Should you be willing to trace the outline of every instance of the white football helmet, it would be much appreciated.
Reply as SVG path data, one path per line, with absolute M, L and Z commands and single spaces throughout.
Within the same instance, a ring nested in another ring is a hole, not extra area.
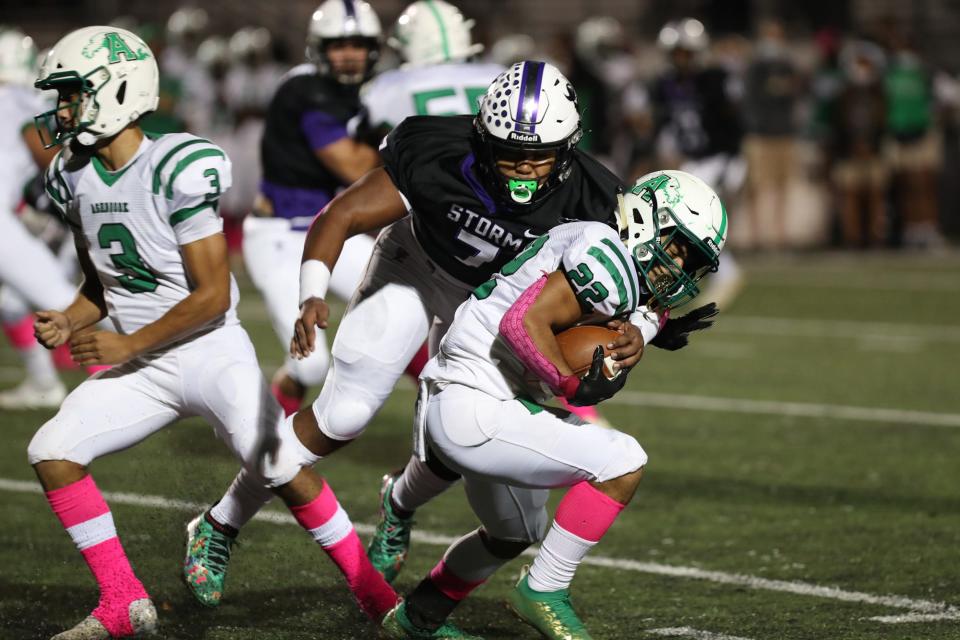
M 166 25 L 167 40 L 171 45 L 190 48 L 195 44 L 206 30 L 209 22 L 208 14 L 203 8 L 187 6 L 178 9 L 171 14 Z
M 410 66 L 423 66 L 451 62 L 461 62 L 483 51 L 483 45 L 472 43 L 470 31 L 474 24 L 473 20 L 465 19 L 459 9 L 443 0 L 419 0 L 409 5 L 398 18 L 394 31 L 394 36 L 389 39 L 388 43 L 399 51 L 406 64 Z
M 474 146 L 481 173 L 501 202 L 509 206 L 529 204 L 544 197 L 569 176 L 574 149 L 582 136 L 580 117 L 576 94 L 568 79 L 552 64 L 536 61 L 524 61 L 515 64 L 499 75 L 487 89 L 474 122 Z M 541 186 L 536 180 L 510 179 L 502 175 L 496 167 L 497 154 L 502 153 L 556 151 L 556 160 L 550 174 Z
M 51 119 L 56 121 L 56 130 L 46 143 L 49 148 L 75 137 L 80 144 L 87 146 L 114 135 L 143 115 L 156 109 L 159 97 L 158 68 L 153 53 L 140 37 L 128 30 L 106 26 L 92 26 L 73 31 L 55 44 L 44 59 L 35 87 L 42 90 L 57 90 L 61 97 L 76 96 L 71 103 L 38 115 L 36 121 L 43 137 Z M 65 125 L 55 115 L 67 107 L 73 111 L 72 123 Z
M 697 53 L 704 52 L 709 44 L 709 37 L 702 22 L 694 18 L 686 18 L 679 21 L 668 22 L 661 30 L 658 37 L 658 45 L 668 51 L 675 49 L 685 49 Z
M 618 220 L 621 237 L 633 257 L 642 280 L 642 288 L 658 308 L 665 309 L 679 306 L 699 294 L 697 282 L 708 272 L 716 271 L 719 255 L 726 242 L 728 222 L 727 213 L 719 197 L 706 183 L 689 173 L 673 170 L 661 170 L 642 176 L 627 193 L 618 196 Z M 682 269 L 677 266 L 667 249 L 672 242 L 681 242 L 687 246 Z
M 359 84 L 368 78 L 379 55 L 380 40 L 382 32 L 380 22 L 373 8 L 364 0 L 326 0 L 313 13 L 308 29 L 306 57 L 317 65 L 321 74 L 334 76 L 337 81 L 346 84 Z M 368 58 L 365 72 L 361 74 L 335 74 L 331 68 L 325 51 L 326 45 L 333 40 L 358 39 L 368 47 Z
M 32 38 L 14 29 L 7 29 L 0 26 L 0 83 L 5 83 L 30 86 L 35 77 L 37 50 Z

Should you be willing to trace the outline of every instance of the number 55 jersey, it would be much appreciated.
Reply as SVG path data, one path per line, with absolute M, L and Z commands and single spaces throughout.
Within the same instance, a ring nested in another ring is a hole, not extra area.
M 192 291 L 181 253 L 182 246 L 222 231 L 222 222 L 217 213 L 219 196 L 231 185 L 231 164 L 223 151 L 213 143 L 189 134 L 169 134 L 153 139 L 145 136 L 133 158 L 119 170 L 109 171 L 96 156 L 82 156 L 67 149 L 58 153 L 47 170 L 45 180 L 47 192 L 73 231 L 81 247 L 86 248 L 101 282 L 110 318 L 119 333 L 129 334 L 158 319 Z M 218 326 L 238 324 L 235 308 L 240 294 L 231 274 L 231 305 L 227 312 L 197 334 Z

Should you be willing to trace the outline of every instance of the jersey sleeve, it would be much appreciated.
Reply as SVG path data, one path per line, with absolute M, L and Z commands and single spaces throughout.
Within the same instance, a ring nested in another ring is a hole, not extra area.
M 626 248 L 612 228 L 600 223 L 574 223 L 581 231 L 563 252 L 561 261 L 562 267 L 585 313 L 591 313 L 606 317 L 615 317 L 632 313 L 637 309 L 639 299 L 638 276 Z
M 167 202 L 168 220 L 180 245 L 187 244 L 222 231 L 222 221 L 218 214 L 220 196 L 232 185 L 232 167 L 229 159 L 221 148 L 209 141 L 191 136 L 175 144 L 162 158 L 154 171 L 153 192 L 155 196 L 164 198 Z

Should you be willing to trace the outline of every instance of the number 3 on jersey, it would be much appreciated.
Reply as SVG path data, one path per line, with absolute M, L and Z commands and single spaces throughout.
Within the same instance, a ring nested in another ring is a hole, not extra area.
M 136 247 L 134 237 L 126 226 L 121 223 L 104 223 L 98 231 L 98 241 L 101 249 L 112 249 L 115 242 L 121 247 L 119 252 L 110 254 L 110 258 L 117 269 L 126 273 L 118 277 L 118 281 L 124 288 L 133 293 L 143 293 L 156 291 L 159 283 L 155 275 L 143 261 Z

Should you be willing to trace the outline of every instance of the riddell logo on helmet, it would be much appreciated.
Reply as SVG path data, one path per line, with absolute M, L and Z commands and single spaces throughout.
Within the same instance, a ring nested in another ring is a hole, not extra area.
M 541 137 L 537 134 L 524 133 L 513 131 L 508 134 L 508 139 L 511 140 L 523 142 L 533 142 L 537 143 L 541 142 Z

